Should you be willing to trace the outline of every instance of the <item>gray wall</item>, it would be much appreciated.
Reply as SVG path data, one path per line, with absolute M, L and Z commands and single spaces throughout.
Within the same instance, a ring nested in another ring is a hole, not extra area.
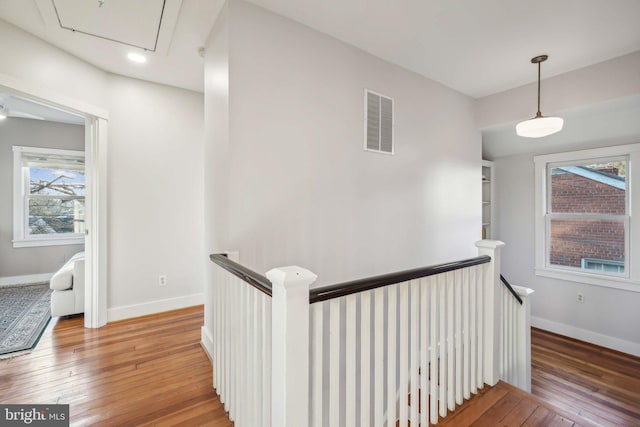
M 85 245 L 70 245 L 24 248 L 13 248 L 12 242 L 13 236 L 13 145 L 76 150 L 84 151 L 84 126 L 18 118 L 8 118 L 0 122 L 0 278 L 54 272 L 73 254 L 82 250 Z

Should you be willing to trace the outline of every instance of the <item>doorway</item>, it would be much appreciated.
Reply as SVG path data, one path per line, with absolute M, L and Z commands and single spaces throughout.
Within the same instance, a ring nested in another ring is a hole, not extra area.
M 108 112 L 101 108 L 49 92 L 37 85 L 0 75 L 0 91 L 43 106 L 84 117 L 85 127 L 85 163 L 86 185 L 85 214 L 85 303 L 84 326 L 88 328 L 99 328 L 107 323 L 107 140 Z

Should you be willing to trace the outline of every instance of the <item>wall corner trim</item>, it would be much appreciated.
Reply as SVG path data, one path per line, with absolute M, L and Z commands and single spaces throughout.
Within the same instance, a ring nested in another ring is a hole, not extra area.
M 204 304 L 204 294 L 199 293 L 197 294 L 187 295 L 173 298 L 158 300 L 137 304 L 110 308 L 107 311 L 107 322 L 111 322 L 121 320 L 153 314 L 157 313 L 200 305 Z
M 211 332 L 207 330 L 205 326 L 201 326 L 201 345 L 210 361 L 213 363 L 214 346 L 213 339 Z

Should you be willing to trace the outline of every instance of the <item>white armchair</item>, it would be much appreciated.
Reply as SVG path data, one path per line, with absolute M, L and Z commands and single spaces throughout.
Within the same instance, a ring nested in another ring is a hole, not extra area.
M 81 313 L 84 313 L 84 266 L 85 256 L 84 252 L 79 252 L 70 258 L 52 277 L 50 281 L 50 287 L 53 291 L 51 295 L 51 316 L 62 316 Z

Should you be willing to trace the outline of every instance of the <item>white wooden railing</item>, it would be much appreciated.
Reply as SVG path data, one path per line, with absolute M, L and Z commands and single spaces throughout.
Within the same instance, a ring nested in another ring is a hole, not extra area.
M 500 365 L 501 379 L 528 392 L 531 392 L 531 337 L 530 333 L 531 313 L 529 297 L 534 291 L 528 288 L 517 286 L 512 286 L 513 291 L 519 298 L 519 302 L 509 289 L 510 285 L 502 278 L 505 285 L 501 289 L 502 319 L 501 326 L 501 338 Z
M 530 387 L 530 337 L 529 290 L 515 287 L 524 302 L 521 306 L 499 281 L 501 242 L 484 240 L 477 243 L 480 257 L 456 263 L 456 269 L 450 271 L 449 264 L 372 278 L 319 289 L 310 289 L 316 275 L 299 267 L 276 268 L 267 273 L 268 280 L 236 264 L 229 270 L 218 269 L 213 295 L 214 327 L 214 386 L 236 426 L 382 426 L 435 424 L 486 384 L 493 385 L 502 379 L 526 390 Z M 272 290 L 263 286 L 272 283 Z
M 272 299 L 269 294 L 246 282 L 246 278 L 255 273 L 242 270 L 241 266 L 232 272 L 216 267 L 214 279 L 211 304 L 214 319 L 212 332 L 213 354 L 210 354 L 213 364 L 213 384 L 231 420 L 238 426 L 271 426 L 272 368 L 271 364 L 272 332 L 271 326 L 272 310 Z M 263 277 L 258 277 L 262 284 L 270 287 L 268 280 Z M 231 261 L 237 260 L 237 254 L 228 254 Z

